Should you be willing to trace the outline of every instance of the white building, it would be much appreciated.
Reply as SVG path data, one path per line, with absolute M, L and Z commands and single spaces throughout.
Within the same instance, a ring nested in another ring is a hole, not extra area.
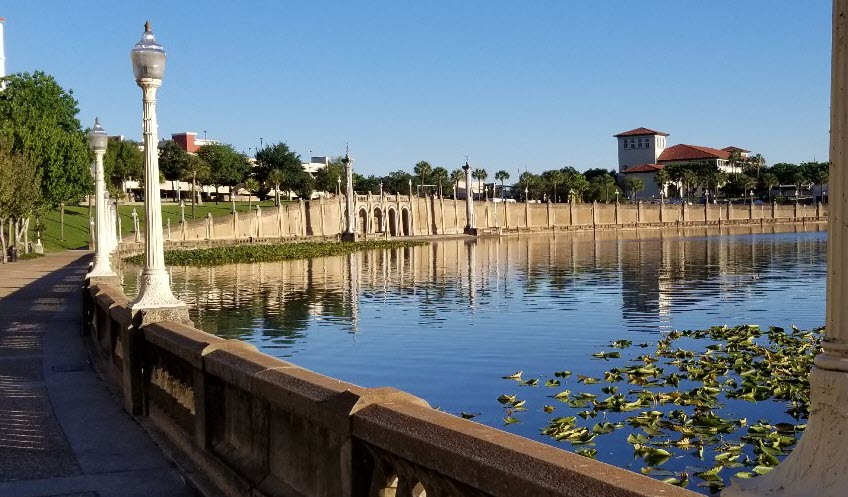
M 656 164 L 660 156 L 666 147 L 666 140 L 669 134 L 642 127 L 614 135 L 618 141 L 619 172 L 622 173 L 628 168 L 645 164 Z

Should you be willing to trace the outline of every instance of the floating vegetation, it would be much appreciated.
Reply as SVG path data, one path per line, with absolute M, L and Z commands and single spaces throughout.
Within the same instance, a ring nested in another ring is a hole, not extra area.
M 428 242 L 418 241 L 375 240 L 374 241 L 338 242 L 305 242 L 278 244 L 257 245 L 249 244 L 223 247 L 205 248 L 186 250 L 165 250 L 165 264 L 173 266 L 212 266 L 239 263 L 254 263 L 301 259 L 341 255 L 364 250 L 385 249 L 396 249 L 429 244 Z M 144 263 L 144 253 L 126 259 L 129 263 L 140 264 Z
M 806 425 L 810 402 L 808 377 L 815 355 L 820 352 L 821 330 L 803 331 L 793 326 L 790 331 L 775 327 L 764 331 L 753 325 L 734 327 L 714 327 L 707 330 L 670 332 L 657 342 L 653 353 L 645 353 L 651 344 L 634 344 L 629 340 L 617 340 L 609 343 L 610 349 L 591 354 L 595 358 L 611 362 L 612 367 L 604 373 L 603 379 L 576 374 L 579 391 L 565 390 L 544 396 L 549 401 L 535 412 L 553 413 L 556 408 L 552 403 L 574 411 L 574 415 L 559 415 L 549 420 L 540 433 L 557 441 L 568 442 L 583 456 L 596 458 L 598 437 L 610 435 L 610 452 L 620 452 L 628 443 L 643 473 L 668 483 L 684 487 L 693 482 L 699 488 L 714 494 L 724 488 L 728 477 L 750 478 L 767 473 L 793 449 Z M 505 424 L 521 423 L 519 412 L 528 410 L 527 401 L 505 393 L 498 400 L 506 412 Z M 754 413 L 759 417 L 775 411 L 744 408 L 745 403 L 783 403 L 786 414 L 752 421 L 732 413 L 739 411 Z M 569 381 L 570 371 L 557 371 L 544 383 L 544 387 L 556 387 Z M 525 386 L 536 386 L 538 382 L 523 381 L 520 372 L 505 377 Z M 635 351 L 628 358 L 624 350 Z M 667 463 L 675 468 L 660 468 Z

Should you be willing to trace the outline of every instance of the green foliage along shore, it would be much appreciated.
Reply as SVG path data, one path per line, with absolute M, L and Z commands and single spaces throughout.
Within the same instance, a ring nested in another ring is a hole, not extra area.
M 213 266 L 237 263 L 252 263 L 314 258 L 319 257 L 342 255 L 358 251 L 380 249 L 394 249 L 424 245 L 429 242 L 415 241 L 361 241 L 357 242 L 307 242 L 267 245 L 243 245 L 203 249 L 181 250 L 169 250 L 165 252 L 165 264 L 175 266 Z M 136 265 L 144 262 L 143 255 L 136 255 L 125 260 Z

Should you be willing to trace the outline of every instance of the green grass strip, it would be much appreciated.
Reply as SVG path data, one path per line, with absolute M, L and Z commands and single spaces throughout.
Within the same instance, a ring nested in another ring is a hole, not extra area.
M 314 258 L 341 255 L 365 250 L 388 249 L 395 249 L 425 245 L 430 242 L 416 241 L 384 241 L 330 242 L 307 242 L 266 245 L 243 245 L 185 250 L 165 250 L 165 264 L 172 266 L 214 266 L 238 263 L 252 263 Z M 127 263 L 144 264 L 144 255 L 140 254 L 126 259 Z

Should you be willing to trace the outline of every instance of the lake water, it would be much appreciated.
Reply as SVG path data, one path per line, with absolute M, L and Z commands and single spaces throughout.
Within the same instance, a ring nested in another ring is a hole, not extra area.
M 175 293 L 188 304 L 196 326 L 212 334 L 249 341 L 268 353 L 307 368 L 363 386 L 391 386 L 406 390 L 449 412 L 479 413 L 475 420 L 570 450 L 570 444 L 556 442 L 538 433 L 551 417 L 574 413 L 547 414 L 540 409 L 551 392 L 522 386 L 500 378 L 521 369 L 525 378 L 551 378 L 554 371 L 563 370 L 599 377 L 609 365 L 590 356 L 618 338 L 653 343 L 669 330 L 750 323 L 787 327 L 813 328 L 824 324 L 826 235 L 823 226 L 780 227 L 778 233 L 761 233 L 758 228 L 741 228 L 729 231 L 689 230 L 684 238 L 677 230 L 616 233 L 539 235 L 494 239 L 436 241 L 432 245 L 392 251 L 375 251 L 322 259 L 206 268 L 171 268 Z M 508 392 L 531 400 L 519 423 L 504 426 L 504 409 L 495 399 Z M 638 471 L 644 464 L 610 443 L 598 443 L 598 459 Z M 127 294 L 135 294 L 137 268 L 124 268 Z M 574 380 L 563 380 L 563 386 L 576 387 Z M 775 417 L 785 408 L 777 405 Z

